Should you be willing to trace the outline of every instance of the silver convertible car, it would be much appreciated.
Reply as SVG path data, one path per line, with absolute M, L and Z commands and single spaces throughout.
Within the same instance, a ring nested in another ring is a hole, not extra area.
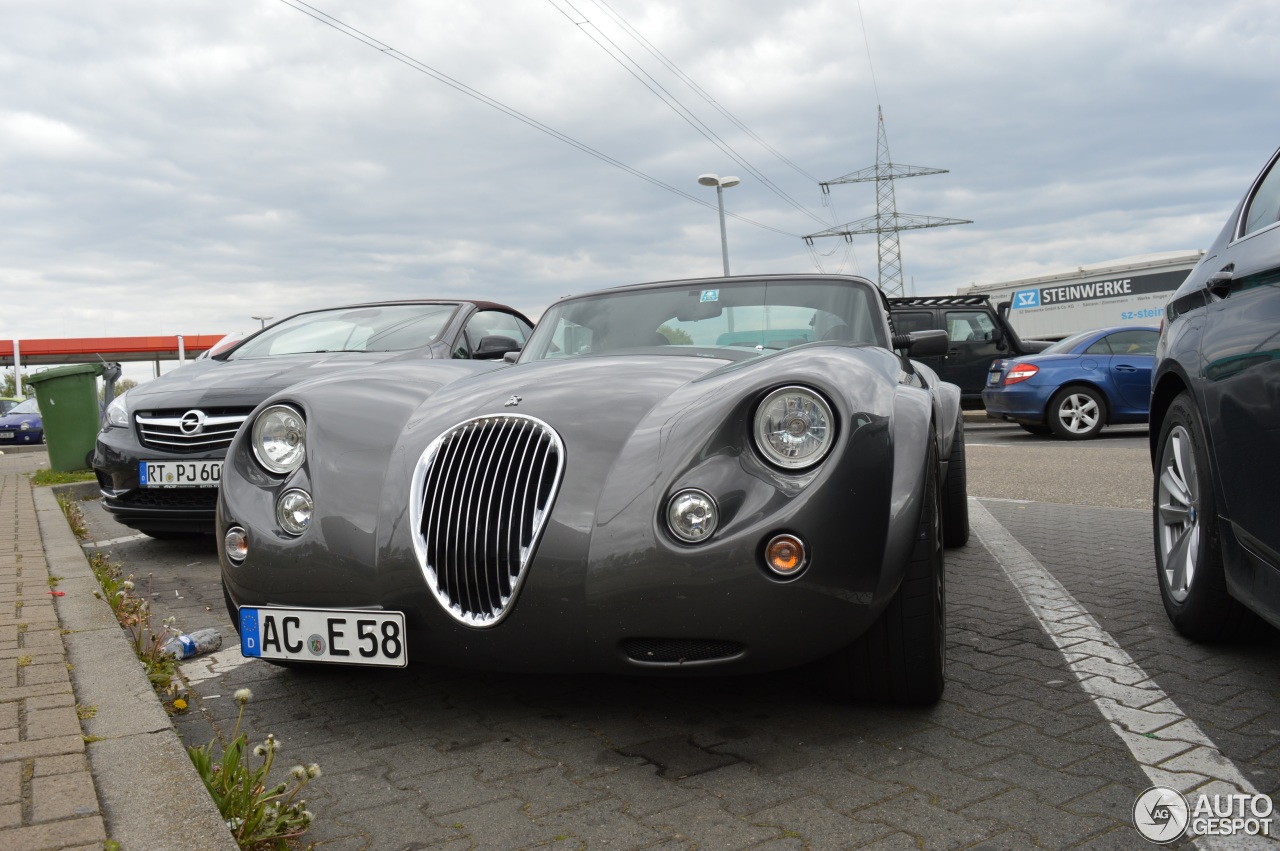
M 848 276 L 794 275 L 687 280 L 621 287 L 563 299 L 547 310 L 522 351 L 500 363 L 457 361 L 394 362 L 300 383 L 272 395 L 252 413 L 228 450 L 216 516 L 224 591 L 245 655 L 288 665 L 315 663 L 403 666 L 410 660 L 497 671 L 698 675 L 758 672 L 812 665 L 832 688 L 855 698 L 924 705 L 938 700 L 945 680 L 945 545 L 962 546 L 969 534 L 959 390 L 907 356 L 936 354 L 947 346 L 944 331 L 893 335 L 886 300 L 870 281 Z

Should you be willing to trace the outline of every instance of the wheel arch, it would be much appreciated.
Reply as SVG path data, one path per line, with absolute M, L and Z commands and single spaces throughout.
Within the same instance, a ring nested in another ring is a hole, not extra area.
M 1190 392 L 1190 385 L 1180 373 L 1171 369 L 1159 376 L 1154 384 L 1149 408 L 1149 452 L 1153 468 L 1158 464 L 1158 457 L 1160 450 L 1160 437 L 1165 417 L 1174 400 L 1183 392 Z

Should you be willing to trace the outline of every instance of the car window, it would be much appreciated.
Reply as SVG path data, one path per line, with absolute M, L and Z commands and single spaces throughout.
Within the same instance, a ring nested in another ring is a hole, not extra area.
M 1081 332 L 1054 343 L 1040 352 L 1040 354 L 1056 354 L 1069 353 L 1073 348 L 1081 343 L 1086 338 L 1096 332 L 1092 331 Z
M 946 323 L 949 340 L 953 342 L 970 342 L 989 341 L 994 339 L 994 323 L 991 318 L 986 312 L 978 311 L 946 311 Z
M 38 416 L 40 414 L 37 399 L 33 397 L 25 400 L 19 403 L 10 409 L 8 415 L 29 415 L 33 414 Z
M 922 330 L 930 330 L 935 328 L 932 313 L 928 311 L 915 311 L 905 312 L 893 311 L 891 315 L 894 328 L 897 333 L 909 333 Z
M 523 346 L 532 327 L 526 325 L 512 314 L 501 311 L 487 310 L 478 312 L 467 322 L 466 331 L 473 346 L 486 336 L 504 336 L 515 340 Z
M 1274 163 L 1268 173 L 1262 180 L 1253 196 L 1248 203 L 1240 236 L 1243 236 L 1271 225 L 1280 220 L 1280 170 Z
M 251 338 L 231 353 L 229 358 L 273 357 L 300 353 L 346 351 L 401 351 L 425 346 L 435 339 L 457 309 L 457 305 L 417 304 L 393 304 L 364 306 L 301 314 L 279 322 Z
M 1113 351 L 1107 337 L 1103 337 L 1091 344 L 1084 352 L 1085 354 L 1102 355 L 1111 355 Z
M 660 347 L 676 353 L 679 347 L 734 349 L 752 355 L 817 341 L 842 341 L 887 346 L 878 296 L 871 287 L 840 281 L 781 281 L 738 283 L 702 288 L 697 283 L 606 292 L 563 302 L 550 308 L 533 333 L 524 358 L 531 360 Z
M 1159 338 L 1159 333 L 1155 330 L 1127 330 L 1114 333 L 1104 338 L 1110 345 L 1110 351 L 1119 355 L 1127 354 L 1154 355 Z

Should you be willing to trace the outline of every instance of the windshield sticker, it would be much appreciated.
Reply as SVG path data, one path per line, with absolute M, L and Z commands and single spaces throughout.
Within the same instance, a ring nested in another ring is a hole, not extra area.
M 718 301 L 718 290 L 706 290 L 701 292 L 700 299 L 700 303 L 710 302 L 714 302 Z

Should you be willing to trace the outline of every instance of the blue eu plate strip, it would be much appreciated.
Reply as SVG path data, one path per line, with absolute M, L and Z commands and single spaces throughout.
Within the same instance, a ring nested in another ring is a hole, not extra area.
M 261 657 L 261 644 L 259 634 L 258 609 L 246 607 L 239 609 L 240 631 L 242 655 L 248 657 Z

